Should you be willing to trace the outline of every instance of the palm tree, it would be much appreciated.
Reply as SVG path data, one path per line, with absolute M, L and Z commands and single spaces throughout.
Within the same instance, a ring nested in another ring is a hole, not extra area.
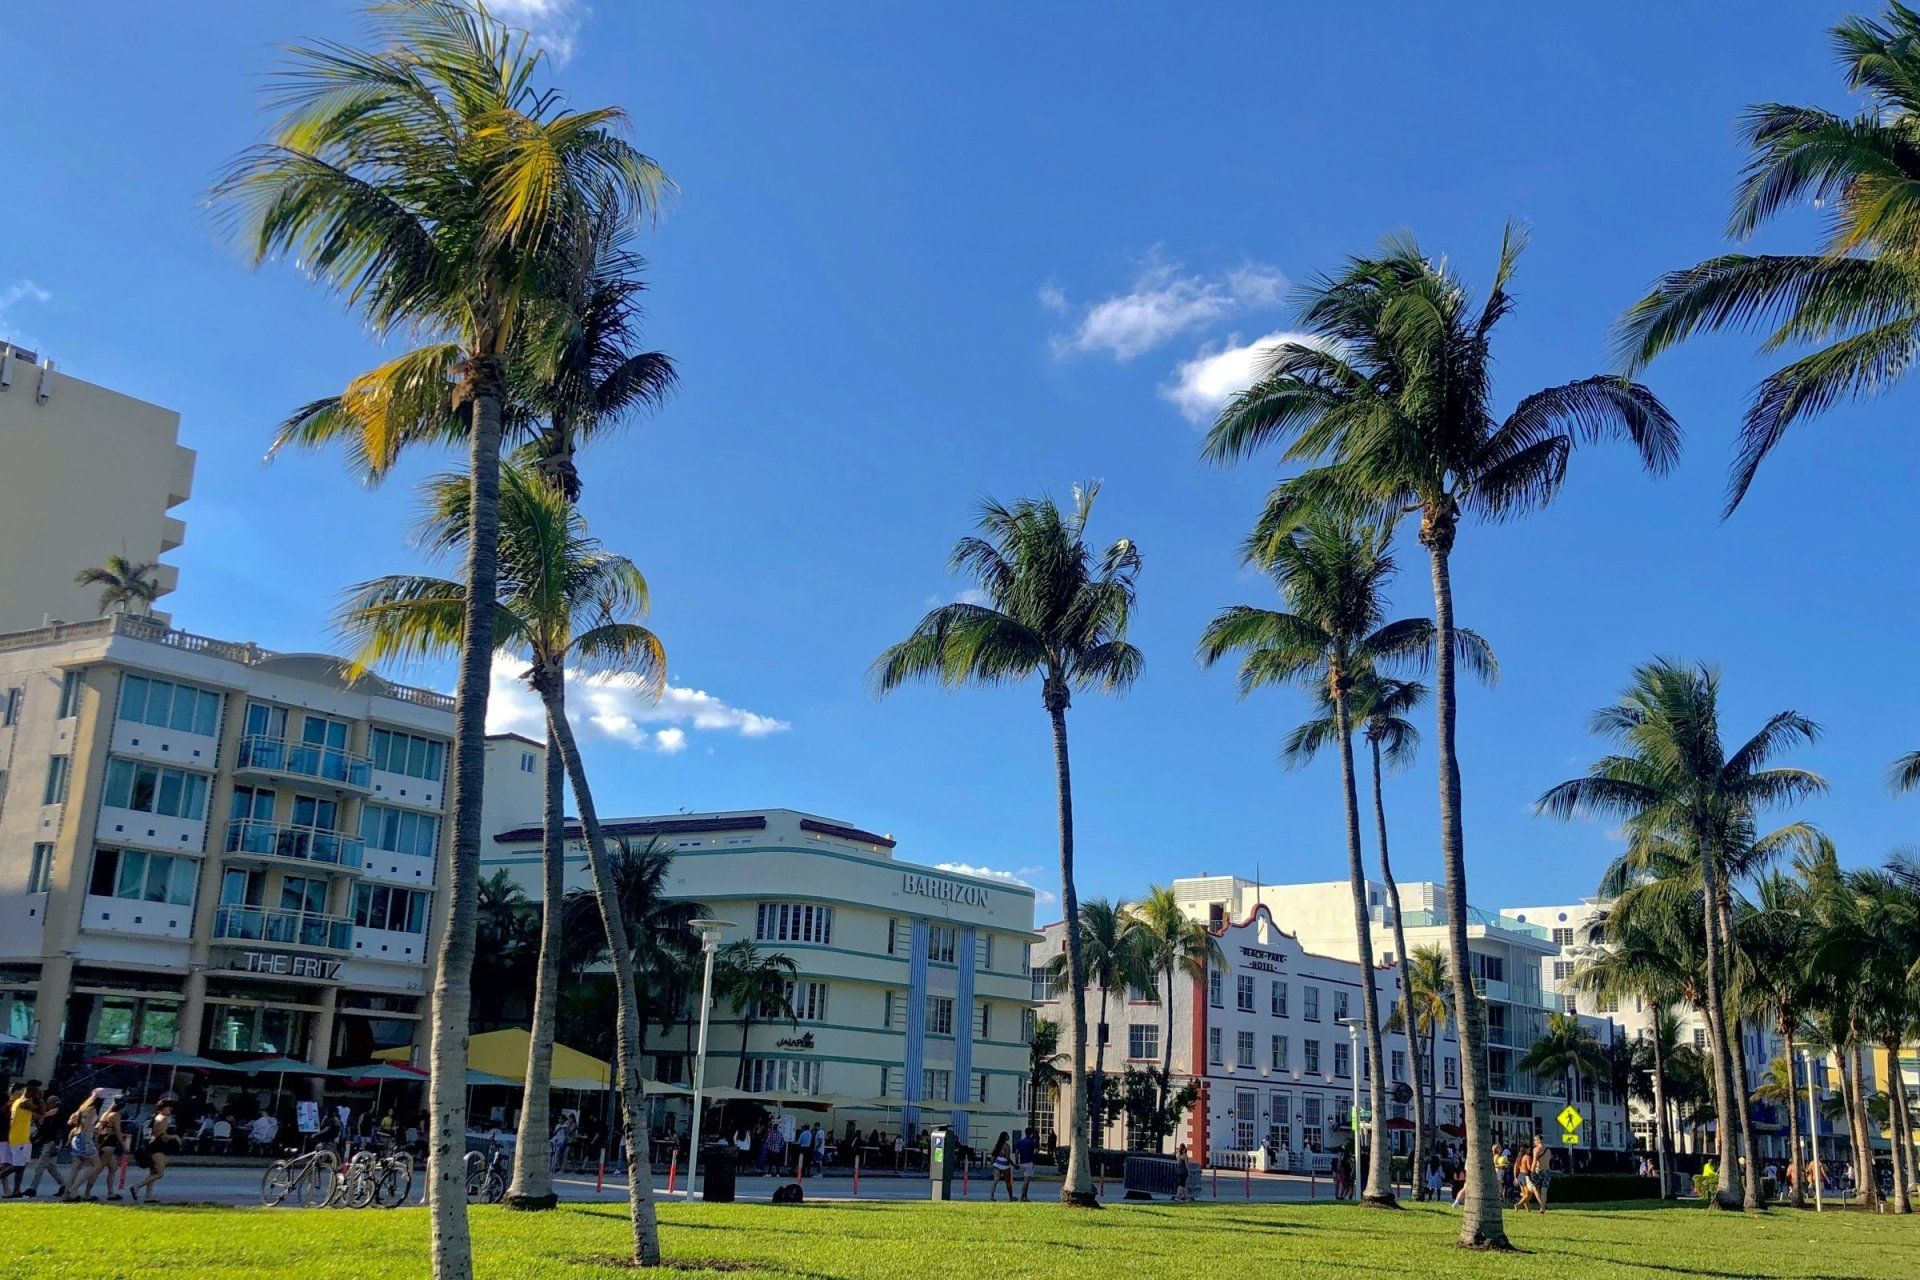
M 1095 1063 L 1090 1085 L 1091 1099 L 1090 1130 L 1097 1145 L 1103 1140 L 1104 1061 L 1108 1042 L 1107 1014 L 1110 992 L 1145 986 L 1155 978 L 1146 966 L 1142 934 L 1132 920 L 1111 899 L 1097 898 L 1081 902 L 1079 914 L 1080 945 L 1088 981 L 1099 990 L 1099 1011 L 1095 1039 Z M 1048 981 L 1059 986 L 1067 981 L 1067 957 L 1064 952 L 1051 957 L 1046 967 Z
M 155 576 L 160 565 L 153 562 L 135 562 L 122 555 L 115 554 L 107 557 L 105 565 L 84 569 L 75 575 L 76 585 L 100 585 L 99 611 L 102 616 L 115 612 L 145 615 L 151 613 L 151 605 L 163 591 Z
M 1254 383 L 1231 400 L 1208 435 L 1204 452 L 1217 461 L 1237 460 L 1269 444 L 1283 444 L 1287 458 L 1315 464 L 1275 487 L 1259 524 L 1269 540 L 1283 537 L 1316 510 L 1393 519 L 1405 510 L 1420 512 L 1419 541 L 1428 551 L 1434 586 L 1436 740 L 1449 953 L 1468 955 L 1464 833 L 1458 752 L 1455 629 L 1450 562 L 1462 516 L 1509 519 L 1546 505 L 1561 487 L 1568 455 L 1579 438 L 1627 437 L 1651 472 L 1668 470 L 1678 453 L 1678 427 L 1652 392 L 1618 377 L 1600 376 L 1541 390 L 1523 399 L 1503 421 L 1492 412 L 1492 333 L 1513 304 L 1507 289 L 1524 237 L 1508 226 L 1491 290 L 1477 310 L 1452 269 L 1427 257 L 1408 235 L 1389 237 L 1374 257 L 1351 260 L 1337 277 L 1318 279 L 1305 291 L 1300 318 L 1310 340 L 1279 343 L 1262 357 Z M 1489 1153 L 1492 1141 L 1485 1030 L 1467 964 L 1455 964 L 1456 1007 L 1467 1011 L 1459 1027 L 1467 1124 L 1467 1195 L 1460 1236 L 1462 1246 L 1506 1248 L 1498 1186 Z
M 477 899 L 477 949 L 475 968 L 474 1026 L 489 1029 L 518 1021 L 522 1014 L 512 1008 L 513 1000 L 531 985 L 538 939 L 532 905 L 510 872 L 502 870 L 480 880 Z
M 1752 1095 L 1765 1101 L 1783 1104 L 1787 1113 L 1790 1149 L 1796 1161 L 1801 1157 L 1799 1114 L 1793 1094 L 1793 1072 L 1797 1057 L 1795 1039 L 1802 1017 L 1815 995 L 1815 978 L 1808 963 L 1818 950 L 1817 925 L 1806 883 L 1775 871 L 1759 880 L 1755 908 L 1736 919 L 1736 948 L 1744 972 L 1751 1010 L 1755 1017 L 1769 1018 L 1783 1041 L 1784 1057 L 1769 1066 L 1784 1068 L 1786 1089 L 1783 1099 L 1758 1086 Z M 1804 1182 L 1794 1179 L 1791 1195 L 1794 1208 L 1804 1207 Z
M 586 531 L 584 520 L 555 487 L 521 467 L 499 470 L 498 600 L 488 627 L 502 649 L 530 662 L 525 677 L 547 711 L 549 749 L 558 748 L 586 832 L 589 865 L 617 990 L 617 1068 L 630 1150 L 647 1150 L 639 1053 L 640 1015 L 633 956 L 583 763 L 565 714 L 565 682 L 570 669 L 593 675 L 620 674 L 633 677 L 641 691 L 656 694 L 664 683 L 665 655 L 657 636 L 631 619 L 644 614 L 648 598 L 645 580 L 629 560 L 606 552 Z M 468 616 L 466 583 L 418 575 L 400 575 L 356 587 L 342 611 L 343 627 L 361 643 L 356 663 L 429 658 L 458 646 Z M 428 553 L 468 556 L 475 526 L 470 486 L 462 476 L 445 475 L 428 482 L 428 506 L 418 539 Z M 629 1193 L 636 1264 L 654 1266 L 660 1256 L 648 1161 L 630 1162 Z M 557 947 L 544 963 L 558 965 Z
M 1227 959 L 1216 937 L 1205 922 L 1192 918 L 1183 910 L 1171 886 L 1151 886 L 1145 898 L 1126 908 L 1140 939 L 1143 965 L 1160 987 L 1165 1023 L 1162 1038 L 1162 1064 L 1156 1114 L 1164 1114 L 1171 1077 L 1175 983 L 1182 975 L 1194 984 L 1205 983 L 1209 967 L 1225 969 Z
M 1357 957 L 1370 966 L 1373 955 L 1368 887 L 1361 846 L 1360 815 L 1352 749 L 1353 697 L 1356 682 L 1375 677 L 1382 664 L 1421 659 L 1432 644 L 1434 627 L 1428 618 L 1387 621 L 1386 585 L 1396 571 L 1387 530 L 1349 519 L 1317 517 L 1284 538 L 1252 548 L 1274 580 L 1290 612 L 1235 605 L 1216 616 L 1201 637 L 1199 654 L 1208 667 L 1230 653 L 1240 654 L 1239 682 L 1241 694 L 1269 684 L 1297 684 L 1316 692 L 1333 708 L 1333 742 L 1339 753 Z M 1365 1050 L 1375 1065 L 1385 1061 L 1376 986 L 1362 983 L 1361 998 Z M 1368 1072 L 1372 1121 L 1371 1145 L 1375 1154 L 1388 1151 L 1385 1072 Z M 1386 1208 L 1395 1204 L 1388 1160 L 1376 1158 L 1369 1165 L 1363 1204 Z M 1469 662 L 1486 666 L 1484 646 L 1472 647 L 1470 631 L 1458 635 L 1469 648 Z
M 742 1020 L 736 1088 L 747 1088 L 747 1056 L 752 1029 L 759 1018 L 768 1016 L 796 1025 L 798 1016 L 791 997 L 791 986 L 799 971 L 794 961 L 784 954 L 763 952 L 752 940 L 738 939 L 721 947 L 716 957 L 714 980 L 715 996 L 728 1004 Z
M 1686 874 L 1698 877 L 1704 922 L 1706 1018 L 1712 1031 L 1714 1097 L 1724 1130 L 1745 1131 L 1732 1117 L 1743 1109 L 1744 1088 L 1736 1092 L 1733 1060 L 1738 1042 L 1727 1001 L 1730 937 L 1726 931 L 1729 862 L 1757 844 L 1752 837 L 1753 815 L 1766 806 L 1792 802 L 1825 789 L 1823 779 L 1803 769 L 1767 766 L 1784 748 L 1817 739 L 1818 727 L 1794 711 L 1777 712 L 1754 736 L 1729 753 L 1722 743 L 1718 719 L 1719 674 L 1709 666 L 1658 659 L 1637 668 L 1618 703 L 1595 712 L 1590 727 L 1620 749 L 1595 763 L 1586 776 L 1559 784 L 1539 798 L 1537 810 L 1562 819 L 1585 815 L 1623 818 L 1631 836 L 1662 840 L 1672 856 L 1693 861 Z M 1727 1208 L 1744 1202 L 1739 1160 L 1723 1158 L 1718 1204 Z
M 1577 1016 L 1561 1012 L 1551 1012 L 1548 1017 L 1547 1030 L 1528 1049 L 1517 1064 L 1520 1069 L 1536 1076 L 1561 1075 L 1569 1103 L 1577 1107 L 1581 1098 L 1580 1084 L 1582 1076 L 1593 1079 L 1608 1072 L 1608 1063 L 1603 1049 L 1593 1032 L 1581 1024 Z
M 1028 1128 L 1038 1131 L 1039 1099 L 1056 1093 L 1061 1082 L 1067 1078 L 1060 1065 L 1063 1056 L 1059 1049 L 1060 1026 L 1051 1019 L 1036 1018 L 1033 1022 L 1029 1048 L 1029 1093 Z
M 1769 375 L 1754 392 L 1740 430 L 1724 511 L 1730 515 L 1744 497 L 1760 466 L 1794 423 L 1845 399 L 1871 396 L 1898 382 L 1920 350 L 1920 261 L 1913 232 L 1920 226 L 1920 157 L 1911 144 L 1920 123 L 1920 13 L 1892 2 L 1880 21 L 1851 15 L 1831 29 L 1833 46 L 1850 89 L 1866 93 L 1865 108 L 1849 118 L 1815 107 L 1770 103 L 1752 106 L 1741 123 L 1750 156 L 1733 202 L 1728 234 L 1744 239 L 1785 211 L 1802 205 L 1824 210 L 1826 234 L 1818 252 L 1794 255 L 1725 254 L 1664 276 L 1617 323 L 1616 347 L 1630 369 L 1643 367 L 1660 353 L 1704 329 L 1764 327 L 1763 351 L 1825 343 Z
M 1857 952 L 1856 973 L 1872 1034 L 1886 1058 L 1894 1213 L 1912 1214 L 1914 1174 L 1912 1119 L 1900 1061 L 1902 1049 L 1920 1030 L 1920 930 L 1920 875 L 1911 861 L 1895 858 L 1886 869 L 1861 869 L 1848 873 L 1848 882 L 1857 902 L 1856 916 L 1863 945 Z
M 1073 690 L 1121 693 L 1139 677 L 1141 652 L 1125 640 L 1140 562 L 1136 545 L 1123 537 L 1097 553 L 1086 543 L 1086 525 L 1099 486 L 1091 484 L 1075 487 L 1073 507 L 1065 513 L 1049 498 L 1019 500 L 1010 507 L 989 499 L 981 504 L 977 535 L 961 539 L 951 556 L 951 570 L 975 576 L 988 603 L 953 602 L 927 613 L 910 637 L 883 652 L 871 670 L 875 686 L 882 696 L 910 680 L 930 679 L 952 688 L 966 683 L 1007 684 L 1038 675 L 1052 730 L 1058 807 L 1062 908 L 1068 921 L 1080 917 L 1074 878 L 1073 812 L 1066 716 Z M 1072 1137 L 1062 1195 L 1063 1204 L 1095 1206 L 1088 1155 L 1091 1139 L 1086 1081 L 1085 967 L 1077 928 L 1067 930 L 1069 983 L 1068 1014 L 1073 1100 Z
M 1402 989 L 1406 993 L 1401 1020 L 1409 1037 L 1411 1052 L 1416 1059 L 1425 1055 L 1426 1114 L 1433 1122 L 1434 1130 L 1427 1141 L 1436 1139 L 1439 1125 L 1437 1106 L 1437 1048 L 1439 1040 L 1452 1019 L 1452 986 L 1446 954 L 1439 946 L 1427 945 L 1402 958 Z
M 283 113 L 270 140 L 241 152 L 214 190 L 234 217 L 236 237 L 257 262 L 284 256 L 351 303 L 374 332 L 412 331 L 438 338 L 356 381 L 351 448 L 378 472 L 409 442 L 465 437 L 472 518 L 459 645 L 453 784 L 453 857 L 445 882 L 448 906 L 435 973 L 430 1058 L 432 1257 L 436 1280 L 468 1280 L 473 1267 L 465 1210 L 465 1048 L 471 993 L 487 707 L 497 581 L 498 463 L 507 362 L 556 279 L 578 227 L 601 215 L 621 222 L 652 209 L 666 182 L 658 167 L 621 137 L 625 116 L 613 108 L 570 113 L 564 97 L 535 86 L 542 55 L 486 12 L 454 0 L 402 0 L 369 8 L 377 50 L 332 43 L 295 50 L 273 96 Z M 420 423 L 422 434 L 395 433 Z

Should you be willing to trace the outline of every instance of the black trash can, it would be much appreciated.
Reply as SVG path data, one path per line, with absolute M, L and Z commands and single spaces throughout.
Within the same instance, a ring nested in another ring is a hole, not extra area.
M 701 1154 L 700 1173 L 702 1180 L 702 1197 L 706 1202 L 730 1203 L 736 1200 L 736 1150 L 730 1143 L 718 1143 L 704 1147 Z

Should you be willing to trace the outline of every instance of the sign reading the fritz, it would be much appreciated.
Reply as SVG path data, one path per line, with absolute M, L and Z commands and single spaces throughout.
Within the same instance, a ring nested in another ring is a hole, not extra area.
M 338 979 L 340 961 L 293 953 L 246 950 L 238 953 L 231 962 L 231 968 L 247 972 L 328 981 Z
M 1279 972 L 1286 958 L 1283 953 L 1247 947 L 1241 947 L 1241 952 L 1244 958 L 1242 968 L 1269 972 Z
M 986 907 L 989 903 L 989 891 L 983 887 L 911 872 L 903 873 L 903 892 L 971 906 Z

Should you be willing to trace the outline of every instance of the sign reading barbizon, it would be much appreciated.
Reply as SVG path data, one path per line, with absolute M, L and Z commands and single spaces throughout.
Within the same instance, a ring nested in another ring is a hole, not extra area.
M 924 896 L 964 905 L 984 907 L 989 904 L 989 891 L 983 887 L 906 871 L 903 875 L 903 891 L 908 894 Z
M 231 967 L 245 972 L 325 980 L 337 979 L 341 962 L 314 956 L 284 952 L 245 950 L 237 953 L 233 959 Z

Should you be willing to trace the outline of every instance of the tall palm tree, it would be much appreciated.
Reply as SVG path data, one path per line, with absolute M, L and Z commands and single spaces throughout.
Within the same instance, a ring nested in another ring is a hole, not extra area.
M 989 499 L 981 504 L 977 535 L 961 539 L 951 556 L 950 569 L 975 577 L 987 603 L 952 602 L 928 613 L 908 638 L 885 651 L 872 667 L 873 682 L 882 695 L 911 680 L 933 680 L 951 688 L 970 683 L 998 685 L 1040 676 L 1043 707 L 1051 722 L 1058 803 L 1062 906 L 1066 920 L 1078 920 L 1079 908 L 1074 879 L 1073 811 L 1066 715 L 1074 690 L 1121 693 L 1135 682 L 1142 666 L 1141 652 L 1125 640 L 1141 558 L 1133 541 L 1123 538 L 1096 552 L 1086 541 L 1086 526 L 1099 486 L 1076 486 L 1073 507 L 1063 512 L 1050 498 L 1022 499 L 1008 506 Z M 1077 929 L 1067 930 L 1069 976 L 1068 1025 L 1073 1102 L 1072 1138 L 1061 1200 L 1068 1205 L 1095 1206 L 1089 1159 L 1091 1139 L 1086 1081 L 1085 968 Z
M 517 1022 L 523 1014 L 511 1007 L 520 994 L 532 986 L 539 937 L 534 908 L 510 872 L 502 870 L 479 881 L 477 903 L 477 945 L 473 1020 L 475 1027 L 485 1030 Z
M 1520 1069 L 1536 1076 L 1561 1076 L 1569 1103 L 1577 1107 L 1581 1098 L 1580 1084 L 1583 1075 L 1591 1081 L 1607 1073 L 1608 1065 L 1604 1050 L 1593 1032 L 1581 1024 L 1577 1016 L 1557 1011 L 1549 1014 L 1546 1031 L 1528 1049 L 1517 1064 Z
M 1090 1128 L 1097 1145 L 1103 1139 L 1104 1061 L 1109 1038 L 1107 1015 L 1110 993 L 1145 986 L 1154 980 L 1153 971 L 1147 968 L 1142 933 L 1121 907 L 1108 898 L 1097 898 L 1081 902 L 1079 914 L 1080 945 L 1088 982 L 1099 991 L 1099 1009 L 1095 1037 L 1095 1063 L 1090 1085 Z M 1047 961 L 1047 977 L 1053 984 L 1067 983 L 1067 956 L 1063 951 Z
M 1819 414 L 1840 400 L 1875 395 L 1899 381 L 1920 351 L 1920 193 L 1920 154 L 1911 143 L 1920 125 L 1920 14 L 1900 3 L 1889 3 L 1881 20 L 1851 15 L 1831 29 L 1832 45 L 1849 89 L 1866 95 L 1862 111 L 1849 117 L 1811 106 L 1765 103 L 1748 108 L 1741 130 L 1750 155 L 1734 199 L 1727 233 L 1743 240 L 1786 211 L 1804 206 L 1824 210 L 1825 238 L 1815 253 L 1784 255 L 1725 254 L 1665 275 L 1617 323 L 1616 346 L 1629 369 L 1641 368 L 1662 352 L 1704 329 L 1767 329 L 1762 352 L 1823 343 L 1767 377 L 1754 392 L 1742 423 L 1724 511 L 1738 507 L 1763 462 L 1797 420 Z
M 1289 608 L 1284 612 L 1242 605 L 1223 610 L 1204 630 L 1198 650 L 1202 663 L 1210 666 L 1229 654 L 1240 654 L 1239 683 L 1242 695 L 1267 684 L 1297 684 L 1317 693 L 1333 708 L 1333 744 L 1339 752 L 1356 951 L 1364 967 L 1372 964 L 1371 911 L 1361 843 L 1360 814 L 1352 747 L 1354 690 L 1358 681 L 1371 678 L 1386 664 L 1421 660 L 1432 645 L 1434 627 L 1428 618 L 1387 620 L 1386 586 L 1396 571 L 1386 529 L 1346 518 L 1318 517 L 1285 537 L 1253 547 Z M 1371 1161 L 1362 1203 L 1383 1208 L 1395 1204 L 1389 1162 L 1377 1155 L 1388 1150 L 1385 1070 L 1367 1073 L 1372 1112 Z M 1364 1044 L 1369 1061 L 1383 1069 L 1385 1060 L 1376 984 L 1362 983 L 1361 998 Z M 1486 666 L 1485 648 L 1470 646 L 1470 661 Z M 1458 637 L 1466 644 L 1473 633 L 1461 631 Z
M 622 674 L 655 696 L 664 683 L 665 654 L 657 637 L 634 619 L 644 614 L 648 600 L 645 580 L 630 560 L 605 552 L 559 489 L 521 467 L 508 466 L 498 476 L 497 605 L 488 616 L 500 648 L 529 662 L 525 677 L 547 712 L 549 749 L 559 750 L 587 838 L 588 862 L 618 993 L 616 1061 L 630 1150 L 647 1150 L 639 1053 L 640 1015 L 633 955 L 586 774 L 566 715 L 565 686 L 569 669 L 593 675 Z M 467 583 L 403 574 L 356 587 L 342 611 L 343 627 L 361 643 L 356 663 L 429 658 L 459 646 L 469 612 Z M 477 528 L 466 478 L 451 474 L 429 481 L 427 512 L 418 536 L 423 549 L 438 556 L 468 553 Z M 629 1166 L 629 1196 L 636 1264 L 653 1266 L 660 1258 L 649 1163 L 636 1159 Z M 557 947 L 547 962 L 558 965 Z
M 85 569 L 76 574 L 74 581 L 79 585 L 97 585 L 101 587 L 98 606 L 102 616 L 115 612 L 142 615 L 150 613 L 152 603 L 162 592 L 155 575 L 159 567 L 155 562 L 136 562 L 115 553 L 107 557 L 104 565 Z
M 1040 1098 L 1056 1094 L 1059 1084 L 1068 1077 L 1061 1067 L 1060 1026 L 1051 1019 L 1037 1018 L 1033 1022 L 1029 1048 L 1029 1069 L 1028 1074 L 1029 1094 L 1028 1127 L 1037 1131 Z
M 765 1017 L 796 1024 L 798 1016 L 791 998 L 791 986 L 798 974 L 798 966 L 785 954 L 764 952 L 751 939 L 738 939 L 720 948 L 715 960 L 714 987 L 716 997 L 730 1006 L 742 1022 L 736 1088 L 746 1089 L 749 1041 L 755 1022 Z
M 1894 1213 L 1911 1214 L 1915 1176 L 1911 1111 L 1900 1061 L 1902 1048 L 1920 1034 L 1920 917 L 1920 875 L 1912 874 L 1913 863 L 1895 859 L 1888 869 L 1860 869 L 1848 873 L 1848 882 L 1857 902 L 1856 914 L 1862 942 L 1856 972 L 1873 1039 L 1886 1056 Z
M 1204 921 L 1194 919 L 1183 910 L 1171 886 L 1150 886 L 1146 897 L 1126 908 L 1139 938 L 1143 965 L 1160 987 L 1163 1013 L 1162 1062 L 1156 1113 L 1165 1114 L 1167 1091 L 1170 1086 L 1174 1028 L 1175 984 L 1180 976 L 1195 984 L 1205 983 L 1209 968 L 1226 968 L 1226 956 L 1217 939 Z
M 1428 1141 L 1436 1141 L 1439 1124 L 1437 1106 L 1437 1046 L 1452 1017 L 1453 992 L 1446 954 L 1439 946 L 1428 945 L 1417 949 L 1401 961 L 1403 991 L 1407 992 L 1402 1018 L 1414 1057 L 1425 1057 L 1426 1113 L 1435 1128 Z
M 1509 225 L 1490 292 L 1477 309 L 1451 268 L 1426 256 L 1408 235 L 1389 237 L 1372 258 L 1353 258 L 1339 275 L 1314 281 L 1304 293 L 1300 321 L 1310 339 L 1280 343 L 1264 354 L 1252 385 L 1229 401 L 1208 436 L 1204 452 L 1217 461 L 1239 460 L 1270 444 L 1283 445 L 1286 458 L 1314 464 L 1275 487 L 1259 525 L 1270 538 L 1282 537 L 1315 510 L 1393 518 L 1409 510 L 1420 512 L 1419 542 L 1428 552 L 1434 587 L 1436 746 L 1449 949 L 1455 957 L 1467 956 L 1467 899 L 1460 767 L 1456 743 L 1457 701 L 1451 558 L 1462 516 L 1505 520 L 1545 506 L 1557 494 L 1575 441 L 1624 436 L 1651 472 L 1668 470 L 1678 453 L 1678 427 L 1652 392 L 1618 377 L 1600 376 L 1548 388 L 1525 397 L 1503 421 L 1492 409 L 1493 330 L 1513 306 L 1507 288 L 1525 237 Z M 1506 1248 L 1498 1185 L 1491 1161 L 1491 1107 L 1482 1012 L 1473 1000 L 1470 966 L 1454 964 L 1467 1126 L 1467 1194 L 1460 1235 L 1462 1246 Z
M 1718 718 L 1719 673 L 1710 666 L 1660 658 L 1636 668 L 1618 703 L 1594 712 L 1590 728 L 1619 749 L 1593 764 L 1587 775 L 1554 786 L 1537 801 L 1537 810 L 1562 819 L 1585 815 L 1623 818 L 1631 836 L 1668 839 L 1668 848 L 1696 860 L 1704 923 L 1706 1016 L 1712 1032 L 1714 1094 L 1723 1130 L 1745 1131 L 1732 1117 L 1743 1109 L 1744 1089 L 1736 1093 L 1733 1060 L 1739 1043 L 1727 1000 L 1729 938 L 1725 931 L 1728 862 L 1753 846 L 1753 815 L 1765 807 L 1792 802 L 1823 790 L 1826 783 L 1808 770 L 1768 766 L 1783 750 L 1818 738 L 1813 722 L 1793 711 L 1777 712 L 1755 735 L 1730 752 L 1722 743 Z M 1723 1159 L 1718 1204 L 1730 1208 L 1745 1202 L 1739 1160 Z
M 348 302 L 377 334 L 406 331 L 436 338 L 357 381 L 355 453 L 381 470 L 412 440 L 387 428 L 429 422 L 433 441 L 465 437 L 473 530 L 464 573 L 465 609 L 460 630 L 453 778 L 453 857 L 443 882 L 449 903 L 435 972 L 430 1057 L 432 1260 L 436 1280 L 468 1280 L 473 1266 L 465 1209 L 465 1047 L 471 995 L 487 707 L 497 580 L 498 463 L 507 364 L 539 299 L 552 295 L 574 231 L 598 215 L 624 221 L 651 210 L 667 182 L 657 166 L 623 139 L 624 115 L 614 108 L 569 112 L 565 98 L 536 85 L 542 55 L 482 9 L 452 0 L 400 0 L 371 7 L 372 50 L 334 43 L 295 49 L 272 94 L 282 113 L 269 139 L 239 154 L 214 191 L 233 216 L 235 236 L 256 261 L 286 257 Z
M 1782 1037 L 1785 1057 L 1770 1065 L 1785 1067 L 1787 1091 L 1783 1100 L 1756 1086 L 1754 1096 L 1786 1107 L 1790 1150 L 1797 1161 L 1801 1151 L 1799 1112 L 1793 1093 L 1793 1072 L 1797 1060 L 1796 1035 L 1802 1018 L 1815 993 L 1815 979 L 1808 962 L 1818 949 L 1817 924 L 1805 882 L 1775 871 L 1758 881 L 1755 909 L 1737 918 L 1735 939 L 1753 1016 L 1770 1020 L 1774 1031 Z M 1804 1207 L 1804 1180 L 1794 1179 L 1790 1196 L 1795 1208 Z

